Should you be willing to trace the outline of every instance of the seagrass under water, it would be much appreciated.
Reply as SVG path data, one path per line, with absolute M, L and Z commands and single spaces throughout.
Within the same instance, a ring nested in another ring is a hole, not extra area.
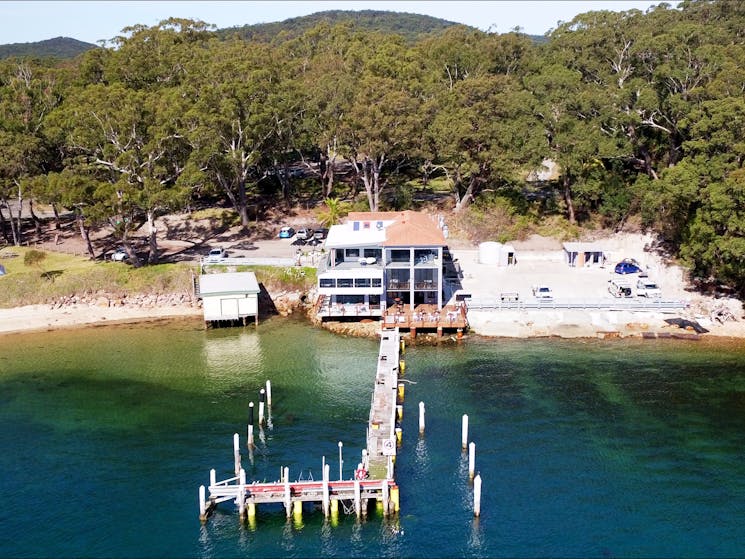
M 363 523 L 343 514 L 334 526 L 307 508 L 301 523 L 286 521 L 281 507 L 260 509 L 255 527 L 240 524 L 234 505 L 223 503 L 204 527 L 198 521 L 197 490 L 214 466 L 222 478 L 232 475 L 232 433 L 245 434 L 248 405 L 268 378 L 273 382 L 272 424 L 264 432 L 251 462 L 243 452 L 249 480 L 278 480 L 280 467 L 289 466 L 291 478 L 320 479 L 322 456 L 338 476 L 338 441 L 343 441 L 343 475 L 350 478 L 363 448 L 378 346 L 375 340 L 341 338 L 290 320 L 276 319 L 254 327 L 205 331 L 198 322 L 102 328 L 0 337 L 0 486 L 2 493 L 0 557 L 237 557 L 518 557 L 721 557 L 745 555 L 745 348 L 735 344 L 665 340 L 649 341 L 469 340 L 459 347 L 407 347 L 404 441 L 396 464 L 402 510 L 398 517 L 387 521 L 374 511 Z M 476 467 L 483 479 L 482 517 L 473 519 L 466 457 L 460 449 L 460 418 L 469 414 L 470 437 L 476 444 Z M 418 401 L 426 402 L 426 433 L 418 437 Z

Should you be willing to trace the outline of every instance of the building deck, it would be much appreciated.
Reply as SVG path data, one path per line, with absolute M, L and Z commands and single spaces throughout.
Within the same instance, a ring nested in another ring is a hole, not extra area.
M 466 329 L 467 325 L 467 311 L 465 305 L 448 305 L 439 310 L 435 305 L 421 304 L 412 309 L 406 304 L 389 307 L 383 315 L 383 328 L 392 328 L 397 327 L 403 330 L 432 330 L 440 332 Z

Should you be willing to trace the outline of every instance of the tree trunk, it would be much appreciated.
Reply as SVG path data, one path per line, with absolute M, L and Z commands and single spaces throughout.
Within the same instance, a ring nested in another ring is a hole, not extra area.
M 457 202 L 456 203 L 455 212 L 459 212 L 465 210 L 470 204 L 473 200 L 473 194 L 475 187 L 476 179 L 472 177 L 469 181 L 468 186 L 465 191 L 461 196 L 459 189 L 456 189 Z
M 7 223 L 4 216 L 2 209 L 2 204 L 0 204 L 0 227 L 2 230 L 2 235 L 4 239 L 6 242 L 10 242 L 8 235 L 7 228 Z
M 573 204 L 571 189 L 571 180 L 568 174 L 565 173 L 563 179 L 563 195 L 567 208 L 567 214 L 570 224 L 576 224 L 575 210 Z
M 34 224 L 37 237 L 38 240 L 41 240 L 42 235 L 42 231 L 41 222 L 38 217 L 35 213 L 33 209 L 33 199 L 29 199 L 29 212 Z
M 55 229 L 57 230 L 61 229 L 61 221 L 57 205 L 58 204 L 54 203 L 52 204 L 53 214 L 54 212 Z
M 22 242 L 22 204 L 23 200 L 21 187 L 18 183 L 17 213 L 15 231 L 16 229 L 16 246 L 20 246 Z M 11 216 L 11 224 L 13 221 L 12 214 Z
M 91 259 L 95 259 L 95 254 L 90 238 L 88 228 L 85 226 L 83 214 L 76 210 L 75 214 L 75 218 L 79 228 L 80 234 L 82 239 L 86 244 L 87 251 Z
M 236 202 L 236 209 L 240 217 L 242 228 L 248 229 L 250 222 L 248 212 L 248 207 L 245 178 L 241 178 L 238 185 L 238 196 Z
M 149 245 L 148 264 L 157 264 L 159 259 L 158 255 L 157 234 L 157 228 L 155 224 L 154 211 L 150 210 L 147 213 L 147 218 L 149 237 Z

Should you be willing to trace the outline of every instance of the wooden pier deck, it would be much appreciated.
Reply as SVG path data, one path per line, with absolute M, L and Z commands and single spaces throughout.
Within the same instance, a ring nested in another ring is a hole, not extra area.
M 410 331 L 414 338 L 416 331 L 435 331 L 440 334 L 446 331 L 463 331 L 468 326 L 466 305 L 447 305 L 439 311 L 435 305 L 419 304 L 412 311 L 408 305 L 394 305 L 386 309 L 382 319 L 384 328 L 397 328 Z
M 400 353 L 401 341 L 398 329 L 382 330 L 375 381 L 371 404 L 367 434 L 368 470 L 371 478 L 393 478 L 392 463 L 396 453 L 396 407 L 398 395 L 398 383 L 400 363 Z
M 200 519 L 204 522 L 217 504 L 233 500 L 238 507 L 241 516 L 255 517 L 257 504 L 280 503 L 284 506 L 288 518 L 293 514 L 302 514 L 302 503 L 307 502 L 320 503 L 326 516 L 338 512 L 338 503 L 348 501 L 352 505 L 343 509 L 347 511 L 356 511 L 357 516 L 366 514 L 369 502 L 381 502 L 385 516 L 399 511 L 399 491 L 394 478 L 394 469 L 397 441 L 397 403 L 402 402 L 404 386 L 398 382 L 401 365 L 401 337 L 397 329 L 382 331 L 366 439 L 367 447 L 363 454 L 362 464 L 367 476 L 358 476 L 362 471 L 355 469 L 354 479 L 331 481 L 329 464 L 324 464 L 322 481 L 289 481 L 289 468 L 284 467 L 281 481 L 266 483 L 247 483 L 245 472 L 240 464 L 238 434 L 234 435 L 234 446 L 236 477 L 217 482 L 214 468 L 210 473 L 209 487 L 201 486 L 199 495 Z

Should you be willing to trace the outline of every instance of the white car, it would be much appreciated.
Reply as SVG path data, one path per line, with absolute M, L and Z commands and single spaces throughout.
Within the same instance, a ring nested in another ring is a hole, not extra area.
M 638 279 L 636 287 L 636 294 L 640 297 L 657 298 L 661 297 L 661 291 L 658 285 L 654 281 L 647 279 Z
M 625 298 L 632 297 L 632 289 L 631 284 L 623 280 L 614 278 L 608 281 L 608 289 L 609 293 L 615 297 L 620 298 Z
M 124 248 L 118 248 L 112 253 L 111 258 L 112 261 L 121 262 L 128 259 L 128 255 L 125 250 Z
M 533 296 L 537 299 L 544 300 L 548 301 L 553 300 L 553 294 L 552 289 L 548 287 L 543 285 L 540 285 L 532 287 Z
M 211 249 L 204 261 L 213 263 L 215 262 L 219 262 L 227 256 L 227 254 L 224 249 L 220 248 Z

